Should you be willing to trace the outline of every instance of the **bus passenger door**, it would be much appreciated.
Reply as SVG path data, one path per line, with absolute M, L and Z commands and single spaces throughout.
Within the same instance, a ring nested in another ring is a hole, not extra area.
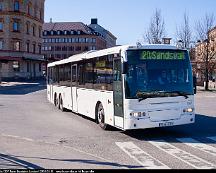
M 72 98 L 71 96 L 72 100 L 72 110 L 73 112 L 77 112 L 78 111 L 77 100 L 77 63 L 76 65 L 72 65 L 71 68 L 71 88 L 72 92 L 71 90 Z
M 120 57 L 119 59 L 114 59 L 113 66 L 114 69 L 113 70 L 114 75 L 113 88 L 114 108 L 114 125 L 121 128 L 124 128 L 124 121 L 123 104 L 123 93 L 122 76 L 121 61 Z

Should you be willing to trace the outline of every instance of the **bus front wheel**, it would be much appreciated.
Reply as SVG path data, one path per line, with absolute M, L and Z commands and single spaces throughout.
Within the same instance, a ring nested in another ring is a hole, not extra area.
M 99 125 L 103 130 L 107 130 L 107 124 L 105 124 L 105 115 L 103 105 L 101 103 L 98 105 L 97 114 L 97 120 L 99 124 Z

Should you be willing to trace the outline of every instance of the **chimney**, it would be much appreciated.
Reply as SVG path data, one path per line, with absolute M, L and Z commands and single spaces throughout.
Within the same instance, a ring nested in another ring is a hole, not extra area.
M 171 42 L 171 39 L 173 38 L 162 38 L 162 43 L 165 44 L 169 44 L 170 46 Z
M 50 18 L 50 23 L 54 23 L 52 21 L 52 18 Z
M 92 18 L 91 20 L 91 24 L 96 24 L 97 26 L 98 22 L 98 19 L 96 18 Z

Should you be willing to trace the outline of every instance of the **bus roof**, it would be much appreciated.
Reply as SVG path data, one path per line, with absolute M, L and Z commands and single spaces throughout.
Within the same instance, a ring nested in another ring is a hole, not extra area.
M 127 50 L 147 49 L 160 49 L 175 50 L 180 49 L 175 46 L 160 44 L 151 44 L 147 45 L 144 45 L 139 47 L 137 46 L 132 46 L 128 45 L 122 46 L 118 46 L 106 49 L 95 51 L 90 51 L 75 55 L 72 56 L 66 59 L 58 61 L 51 63 L 48 64 L 48 67 L 56 66 L 57 65 L 66 64 L 71 62 L 75 62 L 87 59 L 91 59 L 92 58 L 97 57 L 114 54 L 118 54 Z M 181 50 L 183 50 L 182 48 Z

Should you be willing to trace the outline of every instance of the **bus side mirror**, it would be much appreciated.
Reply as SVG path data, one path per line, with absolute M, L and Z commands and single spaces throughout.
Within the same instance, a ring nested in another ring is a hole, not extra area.
M 122 73 L 123 74 L 127 74 L 128 70 L 128 63 L 127 62 L 123 62 Z
M 197 92 L 197 79 L 194 75 L 193 80 L 193 84 L 194 94 L 198 93 Z

